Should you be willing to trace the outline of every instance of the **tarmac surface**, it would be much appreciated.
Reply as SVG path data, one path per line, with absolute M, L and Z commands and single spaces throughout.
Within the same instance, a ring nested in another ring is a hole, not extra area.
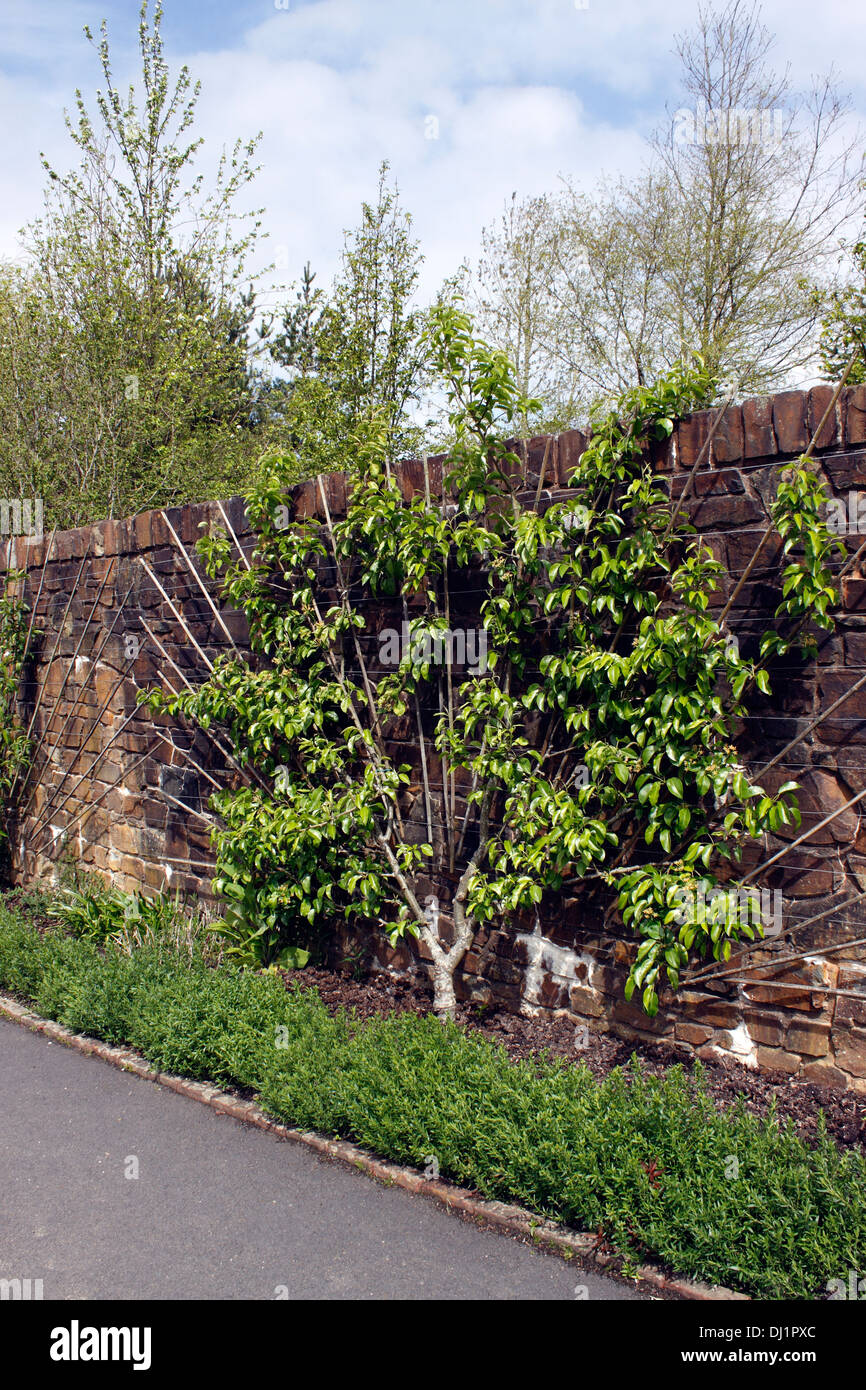
M 303 1146 L 246 1125 L 178 1094 L 52 1042 L 8 1020 L 0 1019 L 0 1279 L 42 1279 L 44 1300 L 160 1299 L 447 1300 L 624 1300 L 642 1297 L 628 1286 L 452 1216 L 426 1198 L 380 1184 L 340 1164 L 324 1161 Z

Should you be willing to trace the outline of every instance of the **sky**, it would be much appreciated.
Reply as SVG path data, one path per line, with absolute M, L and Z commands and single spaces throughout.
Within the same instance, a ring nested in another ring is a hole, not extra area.
M 211 168 L 223 147 L 262 131 L 254 203 L 266 207 L 267 259 L 276 260 L 282 281 L 295 280 L 308 259 L 325 285 L 337 266 L 344 230 L 357 222 L 361 201 L 374 198 L 379 162 L 388 159 L 425 254 L 421 291 L 431 295 L 465 258 L 477 258 L 482 227 L 496 219 L 509 199 L 553 190 L 563 177 L 589 189 L 601 175 L 635 174 L 646 157 L 646 135 L 682 103 L 673 41 L 697 16 L 696 0 L 164 0 L 163 38 L 171 65 L 187 64 L 202 84 L 196 129 L 205 137 L 202 168 Z M 77 162 L 62 118 L 79 86 L 90 106 L 101 76 L 98 57 L 81 32 L 107 19 L 116 80 L 124 86 L 137 75 L 138 0 L 2 0 L 0 7 L 0 120 L 5 135 L 0 152 L 0 258 L 20 256 L 19 228 L 39 213 L 44 181 L 40 151 L 61 171 Z M 833 67 L 861 120 L 866 116 L 866 8 L 845 0 L 766 0 L 762 19 L 776 36 L 774 59 L 798 87 Z

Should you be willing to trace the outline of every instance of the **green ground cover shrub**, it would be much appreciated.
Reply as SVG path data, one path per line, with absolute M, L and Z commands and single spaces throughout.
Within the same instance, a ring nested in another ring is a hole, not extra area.
M 650 1256 L 688 1274 L 772 1299 L 821 1297 L 829 1280 L 866 1268 L 866 1160 L 857 1152 L 841 1152 L 822 1130 L 810 1148 L 772 1114 L 762 1120 L 741 1106 L 719 1114 L 703 1086 L 699 1063 L 690 1075 L 677 1065 L 660 1078 L 644 1074 L 637 1062 L 598 1083 L 585 1066 L 547 1058 L 512 1062 L 501 1047 L 436 1018 L 405 1014 L 364 1021 L 344 1011 L 332 1016 L 314 989 L 285 988 L 279 976 L 208 963 L 198 943 L 180 950 L 169 926 L 133 949 L 62 934 L 54 925 L 41 933 L 16 906 L 0 903 L 0 987 L 31 1001 L 39 1012 L 81 1032 L 133 1045 L 157 1068 L 254 1089 L 266 1111 L 285 1123 L 349 1138 L 392 1160 L 425 1166 L 434 1156 L 444 1177 L 582 1229 L 601 1230 L 630 1267 Z

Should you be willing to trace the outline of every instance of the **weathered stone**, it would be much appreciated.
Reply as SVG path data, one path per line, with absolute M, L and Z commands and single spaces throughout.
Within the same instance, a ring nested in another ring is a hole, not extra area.
M 664 474 L 672 472 L 675 465 L 675 445 L 672 439 L 667 438 L 662 440 L 653 440 L 650 445 L 650 457 L 655 471 Z
M 558 456 L 556 480 L 559 486 L 567 487 L 571 476 L 586 448 L 587 438 L 583 432 L 578 430 L 570 430 L 561 433 L 558 438 Z
M 603 997 L 592 989 L 580 986 L 573 986 L 569 992 L 570 1006 L 573 1012 L 583 1017 L 596 1018 L 603 1016 L 607 1009 L 607 1004 Z
M 852 1027 L 834 1029 L 833 1038 L 836 1063 L 841 1070 L 858 1078 L 866 1078 L 866 1029 L 852 1025 Z
M 821 670 L 818 682 L 818 694 L 819 708 L 828 708 L 844 697 L 844 701 L 832 715 L 824 720 L 820 727 L 821 743 L 834 744 L 866 743 L 866 687 L 852 695 L 851 688 L 854 682 L 849 672 Z
M 736 1005 L 720 1000 L 707 1000 L 692 996 L 683 999 L 682 1005 L 683 1011 L 688 1013 L 696 1022 L 714 1027 L 736 1027 L 740 1020 L 740 1010 Z
M 780 1022 L 773 1020 L 759 1020 L 749 1015 L 746 1020 L 746 1025 L 750 1036 L 754 1042 L 769 1047 L 777 1047 L 781 1045 L 784 1035 L 783 1028 Z
M 674 1031 L 676 1039 L 687 1043 L 693 1046 L 698 1046 L 706 1042 L 712 1035 L 712 1029 L 697 1024 L 683 1023 L 676 1023 Z
M 833 892 L 836 885 L 836 876 L 832 865 L 801 850 L 796 850 L 788 853 L 780 864 L 767 871 L 765 879 L 769 889 L 784 891 L 785 896 L 796 899 L 818 897 Z
M 821 464 L 833 492 L 848 506 L 848 492 L 866 486 L 866 456 L 861 452 L 850 452 L 831 456 L 821 460 Z M 857 514 L 855 509 L 854 515 L 855 523 Z
M 756 1054 L 758 1065 L 765 1068 L 784 1072 L 793 1075 L 800 1071 L 801 1064 L 801 1058 L 794 1054 L 789 1053 L 781 1048 L 767 1048 L 758 1046 Z
M 676 442 L 676 453 L 677 463 L 680 468 L 691 469 L 700 456 L 708 437 L 713 412 L 701 411 L 685 417 L 677 423 L 674 435 Z M 704 463 L 709 464 L 711 461 L 709 449 L 704 456 Z
M 735 460 L 741 460 L 744 456 L 744 436 L 743 413 L 740 406 L 734 405 L 726 409 L 714 435 L 712 447 L 714 461 L 719 464 Z
M 810 389 L 808 394 L 807 423 L 810 439 L 814 436 L 832 401 L 835 387 L 831 385 L 820 385 Z M 839 441 L 837 407 L 833 406 L 815 441 L 814 449 L 827 449 Z
M 800 454 L 808 445 L 808 429 L 806 420 L 807 398 L 803 391 L 789 391 L 776 394 L 773 398 L 773 425 L 780 454 Z
M 830 1048 L 830 1027 L 807 1023 L 798 1023 L 789 1027 L 785 1036 L 785 1046 L 790 1052 L 813 1057 L 821 1057 L 826 1056 Z
M 801 824 L 781 827 L 775 833 L 781 840 L 793 840 L 808 831 L 810 845 L 849 844 L 853 842 L 859 820 L 859 812 L 856 806 L 846 810 L 841 810 L 851 798 L 851 794 L 836 775 L 814 768 L 798 777 L 800 788 L 797 794 L 797 802 L 801 816 Z M 773 782 L 777 785 L 788 779 L 788 771 L 774 775 Z M 818 828 L 832 814 L 836 818 L 822 829 Z
M 403 496 L 407 501 L 416 495 L 424 495 L 425 490 L 424 469 L 423 460 L 405 459 L 398 462 L 395 469 L 395 474 Z
M 848 1078 L 843 1071 L 829 1063 L 823 1062 L 811 1062 L 803 1065 L 801 1075 L 804 1081 L 839 1089 L 845 1089 L 848 1084 Z
M 709 530 L 719 526 L 741 527 L 748 524 L 766 520 L 763 507 L 755 498 L 744 496 L 710 496 L 690 505 L 690 512 L 693 523 L 701 530 Z
M 840 406 L 844 421 L 845 446 L 866 442 L 866 383 L 857 386 L 843 388 L 840 399 Z
M 744 458 L 749 459 L 768 457 L 776 454 L 776 441 L 773 429 L 772 402 L 767 398 L 749 398 L 743 402 L 744 446 Z
M 752 561 L 757 549 L 762 533 L 749 532 L 741 534 L 735 534 L 727 536 L 727 549 L 728 561 L 732 575 L 738 578 Z M 756 579 L 763 574 L 776 571 L 782 547 L 782 538 L 774 534 L 762 545 L 752 572 Z
M 705 472 L 701 470 L 694 477 L 691 484 L 691 495 L 696 498 L 702 498 L 712 495 L 722 496 L 743 494 L 746 489 L 739 469 L 725 468 Z M 681 496 L 689 481 L 689 474 L 679 473 L 670 480 L 672 498 L 676 500 Z

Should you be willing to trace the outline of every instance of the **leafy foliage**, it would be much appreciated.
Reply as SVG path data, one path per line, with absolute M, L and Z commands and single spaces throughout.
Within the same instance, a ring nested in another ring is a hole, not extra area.
M 45 911 L 47 916 L 74 937 L 101 945 L 109 941 L 127 951 L 146 943 L 154 944 L 167 939 L 177 948 L 183 940 L 189 943 L 190 914 L 177 897 L 173 900 L 160 895 L 149 896 L 139 892 L 131 893 L 108 887 L 95 875 L 75 869 L 75 882 L 60 888 L 48 901 Z M 200 914 L 193 922 L 193 935 L 197 927 L 204 931 Z
M 105 82 L 91 113 L 80 91 L 66 127 L 79 155 L 79 166 L 64 175 L 42 160 L 48 178 L 43 216 L 26 229 L 27 265 L 0 271 L 0 487 L 5 495 L 41 496 L 51 522 L 63 527 L 151 507 L 236 493 L 254 472 L 262 422 L 259 373 L 246 337 L 256 302 L 246 264 L 259 233 L 256 214 L 238 215 L 234 207 L 254 177 L 255 140 L 240 142 L 222 156 L 209 192 L 194 166 L 202 141 L 192 135 L 199 89 L 184 66 L 173 80 L 163 50 L 160 3 L 150 20 L 144 0 L 139 25 L 140 92 L 117 88 L 105 25 L 95 42 Z
M 544 401 L 533 430 L 583 422 L 598 395 L 612 400 L 633 383 L 651 383 L 694 348 L 719 380 L 719 392 L 766 393 L 811 372 L 826 287 L 827 264 L 858 205 L 857 187 L 862 171 L 862 142 L 845 129 L 851 104 L 830 73 L 799 92 L 772 60 L 773 39 L 752 0 L 722 0 L 699 10 L 686 31 L 675 36 L 680 92 L 676 105 L 650 139 L 644 169 L 634 176 L 603 180 L 590 192 L 578 186 L 513 202 L 498 226 L 487 228 L 477 272 L 466 280 L 487 336 L 514 359 L 523 388 Z M 841 301 L 825 341 L 828 374 L 836 379 L 852 351 L 841 346 L 842 317 L 862 333 L 862 297 L 856 289 Z
M 413 417 L 426 377 L 425 313 L 413 305 L 423 258 L 411 229 L 411 217 L 401 206 L 397 187 L 388 185 L 388 163 L 381 164 L 376 202 L 363 204 L 360 224 L 346 234 L 341 265 L 330 294 L 314 284 L 316 277 L 307 264 L 293 303 L 284 310 L 280 327 L 270 334 L 270 356 L 288 376 L 272 386 L 268 406 L 276 421 L 274 433 L 282 442 L 281 471 L 305 477 L 345 467 L 345 440 L 383 424 L 389 464 L 415 451 L 421 436 Z
M 432 955 L 438 1007 L 453 1012 L 453 973 L 481 922 L 537 909 L 544 896 L 595 886 L 615 901 L 640 942 L 628 985 L 654 1014 L 663 983 L 675 989 L 692 954 L 727 959 L 734 939 L 760 930 L 732 914 L 709 925 L 675 923 L 669 914 L 671 895 L 730 878 L 745 844 L 797 820 L 793 782 L 772 793 L 748 779 L 733 738 L 751 691 L 770 692 L 768 661 L 795 646 L 809 647 L 808 622 L 828 627 L 834 595 L 826 562 L 835 543 L 820 517 L 820 485 L 807 460 L 789 470 L 772 507 L 788 558 L 776 624 L 755 652 L 742 654 L 710 603 L 722 568 L 671 502 L 653 466 L 649 444 L 669 437 L 678 416 L 705 403 L 713 384 L 699 360 L 620 397 L 615 411 L 596 419 L 592 439 L 572 473 L 567 498 L 542 508 L 502 436 L 505 422 L 526 409 L 507 359 L 475 338 L 467 315 L 454 303 L 439 305 L 431 319 L 431 348 L 449 405 L 454 440 L 442 498 L 427 485 L 406 499 L 388 469 L 387 424 L 348 441 L 353 467 L 345 516 L 333 518 L 321 486 L 323 515 L 284 528 L 278 518 L 286 497 L 278 474 L 250 493 L 249 508 L 260 538 L 252 569 L 231 560 L 225 536 L 205 537 L 201 547 L 211 573 L 223 573 L 227 601 L 248 615 L 256 666 L 226 658 L 197 691 L 146 697 L 157 707 L 226 725 L 239 754 L 266 782 L 216 793 L 218 888 L 270 942 L 297 942 L 336 914 L 421 936 Z M 444 642 L 465 593 L 474 590 L 487 649 L 484 667 L 436 660 L 435 641 Z M 393 669 L 378 658 L 375 625 L 383 607 L 402 619 L 410 641 Z M 401 720 L 418 742 L 421 770 L 389 755 L 389 737 Z M 441 909 L 452 921 L 441 933 L 434 914 Z
M 850 359 L 856 355 L 856 359 L 847 379 L 851 385 L 866 382 L 866 240 L 861 239 L 851 249 L 853 277 L 848 284 L 832 293 L 828 305 L 826 295 L 818 294 L 817 299 L 825 308 L 820 341 L 821 364 L 824 375 L 829 380 L 838 380 L 847 369 Z

